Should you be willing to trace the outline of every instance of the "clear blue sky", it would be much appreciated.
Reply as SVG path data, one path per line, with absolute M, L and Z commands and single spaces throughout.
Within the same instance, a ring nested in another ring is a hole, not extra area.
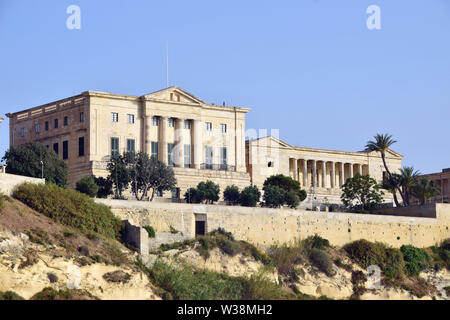
M 413 165 L 423 173 L 436 172 L 450 164 L 450 0 L 380 0 L 210 1 L 56 0 L 50 1 L 0 0 L 0 115 L 39 105 L 89 90 L 135 95 L 142 95 L 165 87 L 165 43 L 170 42 L 170 84 L 179 86 L 210 103 L 234 105 L 253 108 L 246 123 L 249 128 L 280 128 L 280 138 L 293 145 L 353 151 L 362 150 L 366 142 L 376 133 L 392 133 L 398 142 L 393 149 L 405 156 L 404 165 Z M 381 7 L 381 30 L 368 30 L 366 26 L 366 8 L 373 3 Z M 81 30 L 66 29 L 66 9 L 71 3 L 81 7 Z M 0 156 L 8 147 L 8 121 L 1 125 Z

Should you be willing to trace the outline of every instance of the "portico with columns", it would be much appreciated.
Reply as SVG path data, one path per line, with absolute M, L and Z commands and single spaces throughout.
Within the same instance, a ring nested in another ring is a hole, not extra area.
M 310 207 L 312 201 L 319 205 L 324 203 L 335 204 L 341 204 L 340 196 L 342 192 L 341 188 L 347 180 L 357 174 L 364 175 L 368 174 L 381 183 L 385 171 L 380 154 L 368 151 L 352 152 L 331 150 L 292 146 L 281 140 L 274 137 L 265 137 L 258 139 L 254 139 L 247 142 L 248 154 L 247 163 L 253 184 L 262 187 L 266 178 L 272 175 L 281 174 L 289 176 L 300 183 L 301 188 L 307 192 L 308 197 L 301 205 Z M 394 151 L 388 150 L 386 157 L 389 168 L 396 173 L 401 167 L 402 156 Z M 386 191 L 385 202 L 392 201 L 390 194 Z

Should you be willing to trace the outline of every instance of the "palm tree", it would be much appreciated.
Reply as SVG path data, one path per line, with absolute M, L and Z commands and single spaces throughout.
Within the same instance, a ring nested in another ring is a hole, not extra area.
M 367 150 L 372 151 L 380 152 L 384 167 L 388 175 L 390 182 L 393 183 L 395 182 L 389 169 L 386 163 L 386 152 L 390 147 L 392 145 L 398 141 L 392 140 L 392 135 L 386 134 L 376 134 L 374 137 L 375 141 L 368 141 L 366 147 Z M 395 189 L 397 189 L 401 196 L 404 204 L 406 203 L 402 192 L 399 185 L 395 185 Z
M 382 188 L 391 192 L 393 196 L 394 201 L 397 207 L 400 207 L 397 196 L 397 190 L 396 186 L 400 184 L 401 178 L 400 174 L 393 173 L 391 179 L 388 177 L 384 177 L 383 180 L 382 184 Z
M 424 205 L 426 201 L 432 197 L 440 194 L 440 188 L 433 183 L 433 182 L 426 178 L 422 177 L 416 183 L 412 189 L 412 195 L 419 200 L 421 205 Z
M 410 197 L 412 189 L 417 182 L 418 179 L 420 175 L 420 171 L 415 171 L 413 167 L 405 167 L 400 170 L 400 185 L 401 185 L 404 197 L 405 203 L 408 207 L 410 204 Z

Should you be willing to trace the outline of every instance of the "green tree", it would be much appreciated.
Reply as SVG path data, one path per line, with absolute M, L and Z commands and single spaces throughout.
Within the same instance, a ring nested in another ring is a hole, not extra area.
M 240 192 L 238 187 L 234 185 L 230 185 L 232 186 L 227 186 L 223 193 L 224 197 L 224 200 L 230 205 L 238 205 L 239 203 L 240 196 Z
M 361 176 L 358 172 L 353 178 L 349 178 L 342 187 L 342 192 L 341 199 L 344 205 L 351 208 L 355 210 L 362 209 L 360 210 L 365 211 L 373 207 L 378 204 L 382 203 L 384 193 L 380 190 L 381 186 L 377 184 L 376 180 L 367 175 Z
M 261 193 L 258 188 L 257 186 L 248 186 L 242 190 L 240 194 L 239 203 L 241 206 L 250 207 L 256 207 L 258 202 L 260 201 Z
M 12 147 L 7 151 L 2 159 L 7 165 L 6 169 L 7 173 L 39 178 L 43 177 L 47 182 L 56 184 L 59 186 L 64 187 L 67 182 L 67 167 L 64 161 L 60 159 L 54 151 L 46 148 L 43 144 L 34 142 L 22 145 L 16 147 Z
M 430 180 L 424 177 L 423 177 L 419 179 L 418 180 L 412 188 L 411 192 L 414 197 L 418 199 L 421 205 L 424 205 L 428 199 L 429 199 L 440 194 L 440 188 L 437 186 Z
M 286 191 L 280 187 L 278 186 L 272 185 L 268 185 L 264 187 L 264 193 L 263 198 L 264 202 L 264 206 L 272 208 L 278 208 L 282 206 L 285 202 L 286 198 Z
M 151 195 L 149 195 L 149 201 L 153 201 L 156 190 L 163 191 L 171 190 L 175 187 L 177 182 L 172 168 L 163 163 L 154 157 L 149 157 L 148 153 L 141 152 L 136 153 L 126 153 L 124 156 L 130 176 L 131 188 L 137 200 L 141 201 L 151 190 Z
M 115 189 L 115 198 L 123 198 L 122 193 L 125 189 L 127 189 L 131 180 L 129 171 L 127 166 L 127 162 L 125 157 L 119 154 L 111 156 L 110 160 L 107 165 L 107 171 L 109 172 L 108 179 L 113 182 Z
M 92 198 L 94 198 L 97 196 L 98 190 L 99 189 L 97 185 L 93 176 L 86 176 L 79 180 L 76 184 L 76 190 L 82 193 L 86 194 Z
M 370 151 L 380 152 L 384 167 L 388 175 L 389 181 L 393 184 L 394 182 L 391 171 L 389 169 L 386 162 L 386 153 L 392 145 L 398 141 L 393 140 L 392 135 L 386 134 L 376 134 L 373 141 L 368 141 L 366 145 L 366 149 Z M 404 204 L 406 203 L 401 189 L 399 185 L 395 185 L 395 187 L 401 196 Z
M 184 197 L 187 203 L 194 203 L 198 204 L 202 202 L 204 200 L 203 195 L 203 194 L 199 192 L 197 188 L 190 188 L 185 192 Z
M 412 190 L 412 189 L 417 183 L 420 173 L 419 171 L 415 171 L 413 167 L 405 167 L 401 169 L 400 174 L 400 183 L 402 188 L 403 194 L 403 198 L 405 201 L 405 205 L 408 206 L 410 205 L 410 198 Z
M 97 184 L 98 188 L 97 197 L 100 198 L 107 198 L 108 196 L 113 194 L 113 189 L 112 191 L 113 183 L 109 178 L 98 177 L 94 177 L 95 183 Z
M 278 175 L 270 176 L 270 177 L 266 179 L 264 183 L 263 188 L 269 185 L 273 186 L 277 186 L 288 192 L 292 190 L 296 193 L 298 197 L 300 202 L 305 200 L 307 196 L 306 190 L 302 190 L 299 182 L 295 180 L 290 177 L 280 174 Z
M 200 182 L 197 187 L 198 192 L 202 193 L 203 199 L 205 202 L 211 204 L 219 200 L 220 188 L 218 184 L 216 184 L 210 180 L 205 181 L 207 182 Z

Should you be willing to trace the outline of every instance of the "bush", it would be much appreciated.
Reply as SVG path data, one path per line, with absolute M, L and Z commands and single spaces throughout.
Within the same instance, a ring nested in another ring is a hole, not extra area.
M 264 193 L 263 197 L 264 201 L 264 206 L 272 208 L 278 208 L 284 204 L 285 200 L 285 196 L 286 192 L 281 188 L 277 186 L 268 186 L 264 188 Z
M 322 250 L 331 246 L 328 240 L 323 238 L 316 234 L 317 235 L 311 236 L 309 237 L 304 240 L 303 240 L 305 251 L 308 252 L 312 250 L 313 249 L 318 249 Z
M 149 238 L 155 238 L 156 234 L 154 228 L 151 226 L 144 226 L 144 229 L 147 231 Z
M 200 271 L 193 268 L 187 265 L 182 266 L 180 270 L 170 265 L 157 261 L 152 268 L 146 269 L 152 283 L 166 291 L 166 298 L 172 298 L 176 300 L 238 300 L 242 298 L 243 294 L 243 287 L 240 279 L 217 273 L 204 270 Z
M 5 202 L 6 196 L 0 193 L 0 213 L 4 210 L 5 206 Z
M 307 195 L 306 191 L 302 190 L 298 181 L 296 181 L 290 177 L 279 174 L 281 175 L 277 175 L 271 176 L 265 180 L 263 190 L 264 188 L 264 191 L 267 186 L 275 186 L 279 187 L 285 191 L 287 193 L 290 191 L 294 191 L 298 198 L 300 202 L 306 199 Z
M 281 246 L 271 246 L 268 251 L 268 254 L 271 259 L 281 275 L 291 277 L 292 280 L 297 280 L 298 278 L 295 271 L 295 265 L 302 263 L 304 261 L 302 253 L 303 251 L 303 246 L 302 242 L 298 241 L 289 246 L 285 244 Z
M 200 193 L 202 195 L 203 199 L 207 203 L 211 203 L 211 204 L 219 200 L 219 198 L 220 188 L 218 184 L 216 184 L 210 180 L 205 181 L 207 182 L 200 182 L 197 187 L 197 189 Z
M 430 256 L 422 249 L 414 247 L 410 245 L 403 245 L 400 249 L 403 255 L 403 258 L 405 262 L 407 274 L 410 276 L 418 276 L 421 271 L 426 269 L 430 267 Z
M 312 264 L 328 276 L 332 276 L 334 275 L 333 264 L 332 260 L 329 254 L 325 251 L 320 249 L 315 248 L 313 249 L 312 249 L 310 253 L 309 258 Z
M 373 243 L 363 239 L 348 244 L 343 247 L 351 259 L 362 267 L 367 269 L 370 265 L 377 265 L 384 273 L 387 280 L 396 279 L 400 279 L 404 276 L 405 265 L 401 251 L 399 249 L 389 248 L 381 243 Z
M 111 211 L 107 206 L 96 203 L 86 195 L 80 193 L 74 190 L 66 189 L 61 188 L 55 185 L 48 184 L 48 185 L 23 184 L 18 187 L 14 193 L 14 197 L 21 201 L 33 209 L 43 214 L 58 223 L 75 228 L 86 234 L 91 231 L 99 233 L 109 238 L 121 239 L 119 232 L 122 227 L 121 221 L 115 217 Z
M 242 278 L 243 290 L 243 295 L 242 300 L 282 300 L 291 299 L 295 298 L 295 295 L 283 290 L 280 286 L 273 282 L 268 279 L 262 272 L 251 275 L 251 276 L 247 278 Z
M 0 292 L 0 301 L 6 301 L 21 300 L 25 300 L 25 299 L 16 293 L 12 291 L 7 291 L 5 292 Z
M 76 185 L 76 190 L 91 197 L 91 198 L 95 198 L 97 195 L 98 191 L 98 187 L 93 176 L 86 176 L 88 177 L 84 177 L 77 182 Z
M 234 185 L 230 185 L 232 186 L 227 186 L 223 193 L 224 197 L 224 200 L 230 205 L 235 205 L 239 204 L 240 193 L 238 187 Z
M 198 189 L 194 188 L 189 188 L 184 195 L 184 197 L 187 203 L 193 203 L 197 204 L 201 203 L 204 199 L 203 195 Z
M 84 290 L 56 290 L 50 287 L 48 287 L 37 293 L 29 300 L 99 300 L 95 297 L 88 292 Z
M 113 183 L 110 179 L 101 177 L 94 177 L 95 182 L 98 187 L 97 198 L 106 198 L 111 195 L 113 194 Z
M 291 190 L 285 194 L 285 202 L 289 207 L 293 209 L 297 208 L 300 202 L 299 198 L 296 192 L 292 190 Z
M 242 190 L 240 194 L 239 203 L 241 206 L 250 207 L 256 207 L 258 202 L 259 202 L 261 195 L 260 191 L 259 191 L 257 186 L 248 186 Z

